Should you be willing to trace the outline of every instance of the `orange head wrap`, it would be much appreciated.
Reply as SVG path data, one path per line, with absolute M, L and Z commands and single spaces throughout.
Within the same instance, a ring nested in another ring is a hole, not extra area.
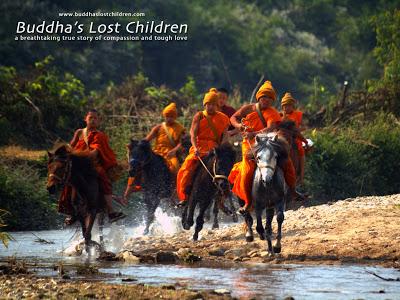
M 287 105 L 290 104 L 296 104 L 297 100 L 294 98 L 293 97 L 290 93 L 286 92 L 284 96 L 281 101 L 281 106 Z
M 270 81 L 265 81 L 265 83 L 261 86 L 256 94 L 256 97 L 257 101 L 262 97 L 266 96 L 274 100 L 275 102 L 276 98 L 276 93 Z
M 211 88 L 208 93 L 205 94 L 203 101 L 203 105 L 204 107 L 207 103 L 211 103 L 216 104 L 218 103 L 219 96 L 220 97 L 216 88 Z
M 163 109 L 162 114 L 165 117 L 171 117 L 176 119 L 177 117 L 177 110 L 176 105 L 175 103 L 171 103 Z

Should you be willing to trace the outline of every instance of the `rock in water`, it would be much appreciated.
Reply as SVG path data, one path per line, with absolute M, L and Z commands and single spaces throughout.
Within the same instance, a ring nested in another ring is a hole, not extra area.
M 156 263 L 174 263 L 177 261 L 177 257 L 175 253 L 172 252 L 160 251 L 156 254 Z

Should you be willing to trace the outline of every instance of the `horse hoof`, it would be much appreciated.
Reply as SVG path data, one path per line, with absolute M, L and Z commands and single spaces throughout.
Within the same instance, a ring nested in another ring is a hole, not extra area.
M 246 242 L 253 242 L 254 241 L 254 237 L 252 236 L 246 236 Z
M 273 249 L 274 253 L 281 253 L 281 247 L 278 247 L 274 246 Z
M 238 223 L 238 219 L 237 214 L 233 214 L 232 217 L 234 223 Z
M 193 237 L 193 241 L 198 241 L 198 234 L 194 234 Z
M 260 240 L 265 240 L 265 236 L 263 235 L 259 235 Z
M 190 226 L 186 223 L 183 224 L 183 229 L 186 230 L 190 230 L 190 227 L 192 226 Z
M 219 229 L 219 225 L 218 224 L 214 224 L 212 227 L 213 231 L 215 229 Z

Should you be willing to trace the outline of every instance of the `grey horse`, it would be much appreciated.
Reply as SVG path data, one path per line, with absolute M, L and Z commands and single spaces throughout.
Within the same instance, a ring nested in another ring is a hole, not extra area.
M 268 247 L 268 252 L 272 255 L 281 252 L 282 224 L 284 220 L 284 213 L 287 194 L 287 188 L 282 169 L 279 167 L 282 161 L 286 159 L 288 154 L 284 144 L 279 140 L 277 136 L 271 136 L 271 134 L 258 134 L 256 137 L 256 142 L 253 148 L 253 152 L 256 158 L 257 165 L 254 176 L 251 195 L 254 206 L 257 222 L 256 230 L 262 240 L 266 239 Z M 245 217 L 247 226 L 246 239 L 249 243 L 254 240 L 252 228 L 253 220 L 250 213 L 246 212 Z M 272 248 L 272 222 L 275 211 L 278 224 L 278 228 L 276 244 Z M 266 209 L 266 225 L 264 230 L 262 220 L 262 214 Z

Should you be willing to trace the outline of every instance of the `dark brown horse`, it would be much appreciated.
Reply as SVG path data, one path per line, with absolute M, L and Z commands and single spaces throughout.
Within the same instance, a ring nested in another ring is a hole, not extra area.
M 213 150 L 205 157 L 202 160 L 206 166 L 199 165 L 193 175 L 193 182 L 191 191 L 182 215 L 182 225 L 185 230 L 189 230 L 194 223 L 194 215 L 196 206 L 199 206 L 199 213 L 196 219 L 195 231 L 193 236 L 193 240 L 198 240 L 198 233 L 202 230 L 204 222 L 204 215 L 207 209 L 212 203 L 214 199 L 224 198 L 230 195 L 230 185 L 228 181 L 228 176 L 234 164 L 236 154 L 230 144 L 226 143 Z
M 63 213 L 70 214 L 80 222 L 87 251 L 90 246 L 97 245 L 91 238 L 91 232 L 97 213 L 101 211 L 104 207 L 105 202 L 99 187 L 98 176 L 92 161 L 86 154 L 80 153 L 78 154 L 73 152 L 66 144 L 62 144 L 55 147 L 53 152 L 48 152 L 48 172 L 47 189 L 50 194 L 55 194 L 57 190 L 62 191 L 60 198 L 59 211 Z

